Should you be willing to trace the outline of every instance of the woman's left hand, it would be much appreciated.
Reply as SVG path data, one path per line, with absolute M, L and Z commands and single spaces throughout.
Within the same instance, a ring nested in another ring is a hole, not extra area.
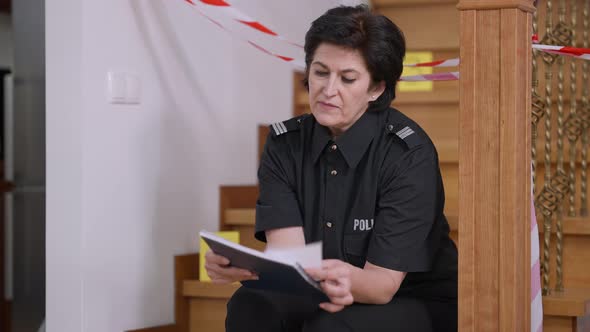
M 352 304 L 354 300 L 351 291 L 351 273 L 352 265 L 337 259 L 330 259 L 326 260 L 323 260 L 321 268 L 310 268 L 305 270 L 313 279 L 321 281 L 321 286 L 326 295 L 330 298 L 330 302 L 325 302 L 320 304 L 321 308 L 329 312 L 337 312 L 341 310 L 346 306 Z

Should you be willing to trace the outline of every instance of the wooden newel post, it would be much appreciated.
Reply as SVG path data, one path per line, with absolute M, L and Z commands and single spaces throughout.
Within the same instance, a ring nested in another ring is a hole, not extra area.
M 460 14 L 460 118 L 459 155 L 459 326 L 461 331 L 530 331 L 530 271 L 531 151 L 531 49 L 533 0 L 460 0 L 458 7 Z

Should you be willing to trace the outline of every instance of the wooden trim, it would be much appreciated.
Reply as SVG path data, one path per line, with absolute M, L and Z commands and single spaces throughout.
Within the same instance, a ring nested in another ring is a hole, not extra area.
M 225 211 L 234 208 L 254 208 L 258 197 L 258 185 L 246 185 L 244 186 L 220 186 L 220 203 L 219 207 L 220 225 L 220 230 L 231 230 L 231 227 L 227 224 Z
M 183 286 L 184 280 L 191 279 L 198 279 L 199 257 L 199 253 L 195 254 L 191 254 L 175 256 L 175 321 L 179 332 L 189 331 L 189 302 L 183 293 Z
M 533 0 L 461 0 L 457 6 L 458 10 L 483 10 L 506 9 L 518 9 L 527 12 L 532 13 L 536 10 L 533 4 Z
M 531 132 L 530 109 L 531 63 L 531 16 L 529 12 L 517 9 L 485 10 L 463 10 L 460 15 L 461 33 L 461 52 L 459 163 L 459 325 L 460 331 L 530 331 L 530 228 Z
M 258 165 L 260 165 L 260 161 L 263 153 L 265 144 L 266 144 L 266 140 L 270 132 L 270 129 L 268 125 L 264 125 L 260 124 L 259 126 L 258 124 Z
M 543 297 L 543 310 L 545 315 L 578 317 L 590 315 L 590 289 L 565 289 L 564 292 L 555 292 Z
M 233 209 L 229 209 L 225 210 L 225 225 L 237 225 L 244 226 L 242 225 L 251 226 L 255 226 L 255 208 L 235 208 Z
M 230 284 L 216 284 L 209 282 L 203 282 L 196 280 L 185 280 L 183 283 L 183 295 L 186 297 L 203 297 L 221 299 L 229 299 L 233 294 L 240 286 L 240 283 Z
M 171 325 L 167 325 L 152 327 L 139 329 L 135 330 L 130 330 L 126 332 L 180 332 L 176 324 L 169 324 Z
M 570 235 L 585 236 L 590 235 L 590 218 L 578 217 L 565 217 L 562 224 L 563 230 L 563 235 Z M 538 218 L 538 223 L 539 233 L 544 233 L 544 227 L 542 218 Z M 552 228 L 552 234 L 556 234 L 556 228 L 554 225 Z
M 183 286 L 184 280 L 191 279 L 198 279 L 199 253 L 193 254 L 179 255 L 174 257 L 174 281 L 175 293 L 174 295 L 175 323 L 166 325 L 159 326 L 125 331 L 128 332 L 189 332 L 189 300 L 183 294 Z

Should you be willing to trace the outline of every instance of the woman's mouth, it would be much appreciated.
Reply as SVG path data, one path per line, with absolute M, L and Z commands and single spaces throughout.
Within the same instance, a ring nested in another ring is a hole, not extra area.
M 322 101 L 318 102 L 323 108 L 330 109 L 334 109 L 339 108 L 339 107 L 333 104 L 325 102 L 320 102 Z

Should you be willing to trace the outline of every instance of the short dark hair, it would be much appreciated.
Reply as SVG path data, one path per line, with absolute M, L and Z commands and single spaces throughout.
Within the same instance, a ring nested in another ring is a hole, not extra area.
M 359 51 L 363 57 L 372 79 L 372 84 L 376 84 L 381 81 L 385 81 L 385 90 L 379 98 L 369 104 L 369 110 L 379 110 L 388 108 L 395 97 L 395 88 L 403 69 L 403 61 L 405 54 L 405 41 L 403 33 L 391 20 L 382 15 L 372 13 L 367 5 L 359 5 L 354 7 L 346 6 L 340 6 L 329 10 L 313 22 L 305 37 L 305 54 L 306 72 L 303 82 L 306 88 L 309 88 L 309 69 L 316 50 L 320 44 L 325 43 L 343 47 Z

